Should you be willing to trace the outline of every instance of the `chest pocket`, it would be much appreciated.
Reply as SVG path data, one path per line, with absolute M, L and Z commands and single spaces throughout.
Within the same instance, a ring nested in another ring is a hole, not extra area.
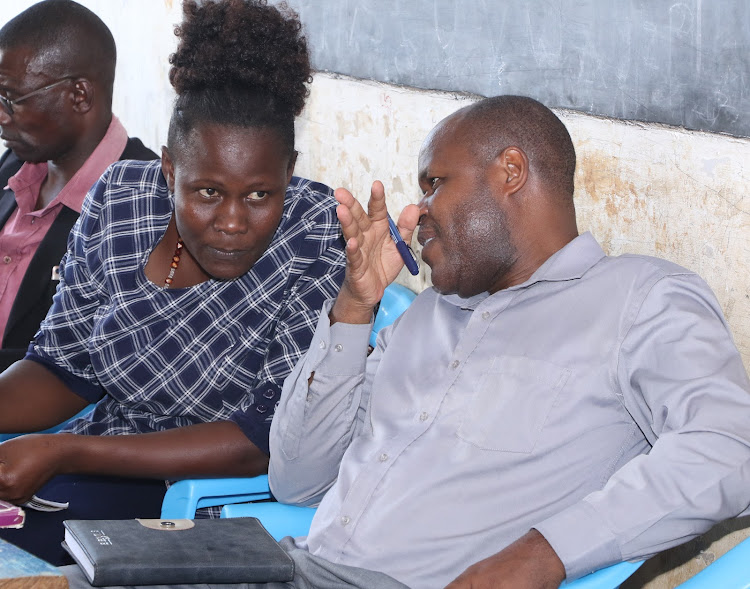
M 532 452 L 549 413 L 557 397 L 570 375 L 570 370 L 538 360 L 524 357 L 501 356 L 496 358 L 490 368 L 483 376 L 473 394 L 457 432 L 459 438 L 481 449 L 488 450 L 523 453 Z

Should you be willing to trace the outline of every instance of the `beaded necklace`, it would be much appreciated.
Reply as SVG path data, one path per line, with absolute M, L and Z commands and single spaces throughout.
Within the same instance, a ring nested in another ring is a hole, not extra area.
M 173 281 L 173 278 L 178 267 L 180 262 L 180 259 L 183 247 L 183 240 L 179 237 L 178 237 L 175 250 L 172 259 L 169 272 L 165 280 L 163 288 L 168 289 L 171 285 Z

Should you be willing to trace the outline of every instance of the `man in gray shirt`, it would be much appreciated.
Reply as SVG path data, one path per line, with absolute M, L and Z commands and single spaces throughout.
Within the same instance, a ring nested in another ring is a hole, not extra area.
M 574 148 L 564 125 L 545 106 L 524 97 L 495 97 L 464 108 L 441 122 L 425 141 L 419 158 L 419 182 L 425 195 L 417 207 L 407 207 L 398 222 L 407 243 L 419 218 L 418 237 L 435 286 L 423 292 L 395 325 L 380 335 L 376 350 L 366 359 L 367 337 L 374 304 L 401 266 L 389 239 L 381 184 L 374 185 L 368 216 L 344 190 L 337 193 L 349 260 L 344 287 L 333 305 L 325 309 L 308 353 L 288 379 L 271 429 L 271 487 L 279 501 L 320 505 L 303 548 L 326 560 L 384 572 L 415 589 L 442 587 L 458 576 L 451 589 L 475 587 L 550 587 L 623 559 L 642 559 L 703 532 L 716 522 L 737 515 L 750 505 L 750 384 L 718 304 L 707 285 L 696 275 L 667 261 L 639 256 L 607 257 L 590 234 L 578 235 L 573 204 Z
M 366 356 L 373 307 L 403 265 L 389 235 L 382 183 L 374 183 L 368 213 L 344 190 L 337 191 L 339 217 L 347 240 L 347 277 L 338 298 L 325 306 L 309 351 L 287 379 L 271 430 L 270 483 L 279 501 L 312 505 L 320 502 L 308 538 L 282 541 L 296 564 L 295 582 L 262 587 L 415 589 L 548 588 L 623 559 L 641 559 L 704 532 L 715 522 L 743 513 L 750 503 L 750 383 L 716 300 L 700 277 L 667 261 L 639 256 L 607 257 L 590 234 L 578 235 L 572 196 L 576 153 L 564 125 L 543 105 L 524 97 L 495 97 L 464 108 L 441 122 L 429 135 L 419 157 L 419 181 L 424 199 L 402 211 L 397 225 L 407 243 L 418 224 L 423 259 L 431 266 L 434 288 L 423 291 L 395 325 L 382 331 L 373 354 Z M 67 570 L 73 588 L 87 586 L 76 572 Z

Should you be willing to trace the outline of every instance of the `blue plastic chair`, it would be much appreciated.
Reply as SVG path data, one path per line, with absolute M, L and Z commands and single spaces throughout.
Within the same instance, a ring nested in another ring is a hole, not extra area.
M 621 562 L 596 571 L 572 581 L 564 581 L 560 586 L 572 589 L 616 589 L 642 565 L 643 561 L 637 562 Z
M 393 323 L 408 307 L 417 295 L 409 289 L 397 283 L 392 283 L 385 289 L 372 329 L 369 342 L 370 346 L 375 347 L 377 335 L 380 329 Z
M 268 483 L 267 474 L 254 477 L 223 478 L 189 479 L 181 480 L 174 483 L 168 488 L 162 503 L 161 519 L 193 519 L 197 509 L 222 505 L 272 499 Z
M 83 417 L 93 410 L 95 404 L 91 404 L 87 406 L 74 416 L 53 427 L 36 433 L 55 433 L 59 431 L 71 421 Z M 5 434 L 0 434 L 0 443 L 13 438 L 23 435 L 23 433 L 9 433 Z
M 314 515 L 317 509 L 313 507 L 305 507 L 274 502 L 263 502 L 261 503 L 249 503 L 225 505 L 221 512 L 221 518 L 248 517 L 255 517 L 259 519 L 267 531 L 277 540 L 287 536 L 307 536 Z
M 163 502 L 161 517 L 165 519 L 185 518 L 190 519 L 194 517 L 197 508 L 224 505 L 220 517 L 257 517 L 273 537 L 278 540 L 286 536 L 306 536 L 316 508 L 288 505 L 270 501 L 255 503 L 246 502 L 271 498 L 267 475 L 252 478 L 187 480 L 177 482 L 169 488 Z M 600 570 L 570 582 L 566 582 L 561 586 L 571 589 L 615 589 L 636 570 L 641 566 L 642 562 L 632 563 L 624 562 Z
M 316 508 L 296 506 L 270 502 L 265 503 L 247 503 L 236 505 L 227 505 L 222 509 L 221 517 L 257 517 L 274 538 L 279 540 L 285 536 L 306 536 Z M 641 561 L 635 563 L 625 562 L 616 564 L 569 582 L 565 582 L 560 586 L 572 589 L 616 589 L 642 565 Z
M 222 509 L 221 517 L 257 517 L 274 538 L 279 540 L 285 536 L 303 536 L 307 534 L 316 508 L 304 507 L 266 502 L 268 503 L 247 503 L 236 505 L 227 505 Z M 643 561 L 635 563 L 625 562 L 616 564 L 569 582 L 565 582 L 560 586 L 572 589 L 616 589 L 642 565 Z
M 707 567 L 685 582 L 679 585 L 677 589 L 700 589 L 709 588 L 732 589 L 750 589 L 750 537 L 741 542 Z

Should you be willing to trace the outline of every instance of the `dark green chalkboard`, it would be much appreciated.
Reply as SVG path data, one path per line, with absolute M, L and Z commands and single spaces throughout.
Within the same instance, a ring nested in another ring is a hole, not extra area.
M 695 129 L 750 136 L 750 0 L 288 0 L 305 22 L 316 68 L 371 79 L 424 88 L 471 92 L 483 95 L 518 94 L 531 95 L 550 106 L 568 108 L 611 117 L 665 123 Z

